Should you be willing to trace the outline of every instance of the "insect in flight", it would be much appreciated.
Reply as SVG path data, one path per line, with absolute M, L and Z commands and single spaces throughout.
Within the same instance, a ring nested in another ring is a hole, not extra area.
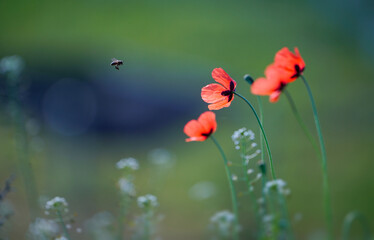
M 122 65 L 123 65 L 123 61 L 121 60 L 115 59 L 117 58 L 112 58 L 112 61 L 110 65 L 113 66 L 115 66 L 116 69 L 119 70 L 119 66 Z

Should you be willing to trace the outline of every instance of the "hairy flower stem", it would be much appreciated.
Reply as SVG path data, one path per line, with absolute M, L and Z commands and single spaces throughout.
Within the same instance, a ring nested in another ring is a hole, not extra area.
M 306 125 L 302 119 L 296 107 L 296 105 L 291 96 L 289 92 L 286 89 L 282 91 L 286 96 L 289 103 L 292 111 L 294 115 L 300 126 L 304 132 L 304 133 L 312 145 L 318 157 L 321 158 L 321 153 L 316 142 L 314 138 L 310 132 Z
M 238 93 L 236 92 L 233 93 L 245 101 L 249 106 L 253 112 L 256 118 L 261 130 L 262 134 L 264 138 L 268 154 L 269 158 L 270 165 L 272 177 L 274 179 L 276 179 L 276 177 L 274 169 L 272 157 L 270 149 L 266 135 L 262 124 L 257 113 L 251 103 L 244 97 Z
M 238 240 L 239 238 L 239 232 L 238 234 L 239 228 L 238 209 L 238 204 L 237 197 L 233 182 L 232 175 L 230 169 L 228 165 L 228 161 L 224 152 L 222 148 L 215 138 L 211 135 L 210 137 L 217 147 L 224 161 L 224 164 L 228 180 L 231 194 L 232 203 L 232 207 L 235 217 L 235 218 L 234 237 L 233 235 L 234 240 Z
M 61 225 L 64 232 L 65 237 L 69 240 L 71 240 L 70 236 L 68 232 L 68 230 L 65 223 L 64 222 L 62 215 L 60 210 L 57 210 L 57 214 Z
M 327 225 L 328 231 L 328 239 L 331 240 L 333 239 L 333 235 L 332 214 L 330 196 L 329 184 L 328 181 L 327 162 L 326 151 L 321 129 L 318 115 L 315 102 L 312 94 L 311 89 L 308 83 L 303 75 L 301 75 L 301 77 L 307 90 L 311 103 L 313 111 L 314 119 L 319 140 L 321 152 L 322 167 L 323 175 L 323 181 L 324 201 L 324 205 Z
M 349 235 L 353 221 L 357 219 L 360 223 L 362 226 L 364 234 L 363 239 L 365 240 L 369 240 L 371 239 L 371 235 L 369 223 L 368 224 L 367 219 L 359 212 L 355 211 L 350 213 L 345 217 L 344 221 L 342 233 L 342 240 L 347 240 L 349 239 Z

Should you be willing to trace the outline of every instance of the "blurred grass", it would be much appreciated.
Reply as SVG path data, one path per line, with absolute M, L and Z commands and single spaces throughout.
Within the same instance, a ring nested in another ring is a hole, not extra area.
M 271 62 L 275 52 L 283 46 L 298 46 L 307 64 L 305 75 L 313 87 L 327 146 L 336 234 L 339 232 L 344 215 L 353 209 L 363 211 L 371 220 L 374 213 L 372 205 L 374 199 L 372 170 L 373 116 L 371 95 L 374 73 L 370 62 L 360 54 L 354 40 L 344 37 L 351 32 L 337 27 L 324 12 L 310 6 L 307 1 L 123 1 L 19 1 L 0 1 L 0 56 L 18 54 L 25 59 L 27 66 L 26 73 L 39 73 L 53 76 L 49 81 L 55 81 L 55 75 L 67 77 L 84 76 L 137 76 L 139 85 L 148 85 L 199 100 L 201 87 L 211 82 L 210 72 L 215 67 L 223 67 L 238 83 L 238 91 L 254 101 L 241 77 L 248 72 L 255 77 L 261 76 L 266 65 Z M 160 212 L 167 214 L 162 226 L 162 235 L 167 239 L 205 239 L 209 236 L 206 228 L 209 218 L 215 211 L 230 208 L 228 192 L 221 159 L 210 142 L 185 144 L 182 129 L 185 122 L 196 117 L 206 106 L 201 101 L 201 107 L 186 120 L 138 137 L 89 135 L 72 138 L 59 136 L 46 130 L 42 133 L 46 143 L 44 152 L 32 155 L 41 192 L 51 197 L 57 195 L 65 196 L 81 221 L 104 209 L 115 211 L 117 207 L 114 163 L 122 157 L 133 156 L 140 160 L 142 168 L 136 177 L 140 195 L 155 191 L 147 185 L 153 171 L 144 161 L 149 150 L 158 147 L 165 147 L 177 155 L 177 164 L 157 193 L 160 197 Z M 303 220 L 294 226 L 301 240 L 323 229 L 322 197 L 320 164 L 292 116 L 286 100 L 282 98 L 278 104 L 265 104 L 265 125 L 273 152 L 277 174 L 287 181 L 292 191 L 289 206 L 291 214 L 302 212 Z M 257 129 L 253 116 L 238 98 L 230 108 L 217 112 L 219 128 L 216 136 L 231 158 L 236 156 L 230 138 L 232 132 L 243 126 Z M 2 180 L 16 170 L 12 145 L 12 131 L 9 126 L 9 120 L 5 116 L 0 125 L 0 175 Z M 11 194 L 17 211 L 12 223 L 14 239 L 22 239 L 28 223 L 22 188 L 18 179 L 15 193 Z M 199 202 L 188 199 L 188 189 L 199 180 L 211 180 L 221 187 L 215 199 Z M 301 82 L 294 82 L 289 89 L 308 125 L 313 127 L 310 105 Z M 107 66 L 113 56 L 125 60 L 125 67 L 115 73 Z

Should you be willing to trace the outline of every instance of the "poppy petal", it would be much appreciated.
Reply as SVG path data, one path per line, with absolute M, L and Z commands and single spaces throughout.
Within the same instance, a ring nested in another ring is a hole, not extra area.
M 204 132 L 205 128 L 203 127 L 199 121 L 195 120 L 191 120 L 186 124 L 184 128 L 184 132 L 187 136 L 192 137 L 200 137 L 202 132 Z
M 294 49 L 295 53 L 291 52 L 287 47 L 284 47 L 276 53 L 274 60 L 274 64 L 280 69 L 283 69 L 286 74 L 287 72 L 287 77 L 284 82 L 288 83 L 293 81 L 297 79 L 297 78 L 303 71 L 305 67 L 305 63 L 300 54 L 298 48 Z M 299 70 L 295 70 L 297 66 Z
M 271 64 L 266 68 L 265 73 L 266 78 L 270 80 L 279 81 L 286 84 L 293 80 L 290 79 L 290 74 L 293 74 L 294 71 L 291 72 L 275 64 Z
M 274 92 L 270 94 L 269 99 L 269 101 L 273 103 L 278 101 L 279 97 L 280 97 L 281 91 L 274 91 Z
M 199 137 L 194 137 L 188 138 L 185 140 L 186 142 L 197 141 L 204 141 L 208 138 L 205 136 L 201 136 Z
M 251 86 L 251 90 L 252 94 L 259 95 L 269 95 L 273 93 L 275 91 L 280 88 L 281 84 L 282 83 L 275 78 L 270 79 L 262 78 L 258 78 L 258 79 L 254 81 L 254 82 Z
M 216 119 L 215 114 L 215 113 L 208 111 L 200 115 L 200 116 L 198 119 L 198 120 L 205 130 L 205 133 L 209 133 L 211 134 L 215 132 L 217 127 Z
M 210 84 L 202 88 L 201 92 L 201 96 L 204 101 L 208 103 L 215 103 L 221 101 L 222 101 L 228 97 L 222 95 L 221 93 L 224 91 L 227 91 L 227 89 L 221 85 L 219 84 L 213 83 L 215 84 Z
M 211 110 L 217 110 L 221 109 L 225 107 L 229 107 L 232 101 L 228 102 L 225 100 L 223 101 L 208 105 L 208 109 Z M 233 96 L 232 99 L 234 98 Z
M 236 87 L 236 82 L 221 68 L 215 68 L 212 72 L 212 76 L 214 80 L 221 84 L 228 90 L 230 90 L 230 82 L 233 82 L 234 86 L 234 90 Z

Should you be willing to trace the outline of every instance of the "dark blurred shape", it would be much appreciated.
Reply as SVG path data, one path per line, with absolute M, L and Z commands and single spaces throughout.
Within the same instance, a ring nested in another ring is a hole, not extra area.
M 94 121 L 96 116 L 96 98 L 89 84 L 72 79 L 62 79 L 51 86 L 44 95 L 43 104 L 43 111 L 44 119 L 52 129 L 63 135 L 71 136 L 84 133 L 91 125 Z

